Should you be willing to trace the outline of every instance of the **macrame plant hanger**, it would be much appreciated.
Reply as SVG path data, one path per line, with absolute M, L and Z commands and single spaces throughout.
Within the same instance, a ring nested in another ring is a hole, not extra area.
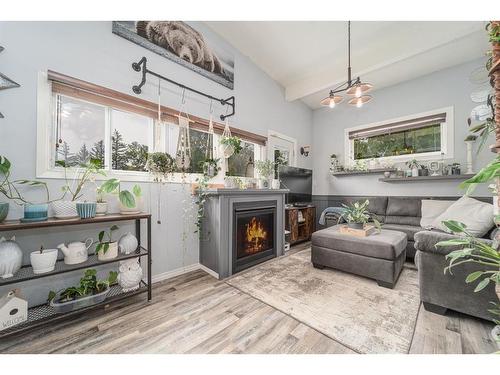
M 185 104 L 185 87 L 182 92 L 182 96 L 181 105 L 179 112 L 178 118 L 179 126 L 179 132 L 176 153 L 176 164 L 179 169 L 184 173 L 189 169 L 191 160 L 191 149 L 190 144 L 189 125 L 190 121 L 189 115 L 185 112 L 183 112 L 184 108 Z M 183 113 L 186 115 L 184 117 Z
M 209 125 L 208 130 L 207 145 L 205 159 L 208 160 L 213 160 L 215 159 L 214 155 L 213 138 L 214 134 L 213 121 L 213 102 L 214 101 L 210 100 L 209 115 Z
M 224 158 L 227 159 L 234 154 L 234 147 L 231 145 L 226 144 L 222 144 L 221 147 Z M 222 139 L 231 137 L 231 131 L 230 129 L 228 117 L 225 117 L 225 125 L 221 138 Z M 226 114 L 228 110 L 228 108 L 227 107 L 226 110 Z

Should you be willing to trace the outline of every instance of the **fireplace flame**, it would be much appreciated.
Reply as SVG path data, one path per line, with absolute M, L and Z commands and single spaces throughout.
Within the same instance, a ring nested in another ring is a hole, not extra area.
M 253 253 L 262 250 L 265 241 L 267 237 L 267 233 L 264 228 L 263 224 L 254 217 L 250 221 L 246 226 L 246 240 L 249 246 L 249 250 Z

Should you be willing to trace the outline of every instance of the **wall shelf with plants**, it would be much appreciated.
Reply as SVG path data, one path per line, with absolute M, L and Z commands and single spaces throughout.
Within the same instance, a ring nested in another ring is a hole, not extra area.
M 396 169 L 386 168 L 379 168 L 381 169 L 360 170 L 345 171 L 333 172 L 330 174 L 333 176 L 339 177 L 346 176 L 365 175 L 376 174 L 382 174 L 386 172 L 396 172 Z
M 426 176 L 404 177 L 395 177 L 381 178 L 378 180 L 382 182 L 393 183 L 404 183 L 436 181 L 457 180 L 465 180 L 470 178 L 474 176 L 473 174 L 462 174 L 460 175 L 450 175 L 430 176 Z

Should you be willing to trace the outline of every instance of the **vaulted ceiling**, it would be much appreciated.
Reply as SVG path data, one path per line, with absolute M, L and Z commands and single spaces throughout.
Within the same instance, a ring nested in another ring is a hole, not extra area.
M 345 81 L 347 74 L 347 21 L 225 21 L 215 22 L 206 22 L 209 27 L 228 41 L 285 88 L 286 99 L 291 101 L 300 99 L 313 109 L 320 107 L 319 101 L 328 95 L 329 89 Z M 362 79 L 371 83 L 378 89 L 449 67 L 479 58 L 484 55 L 488 47 L 488 40 L 484 30 L 485 22 L 423 21 L 380 21 L 352 21 L 351 26 L 351 63 L 354 76 L 361 75 Z

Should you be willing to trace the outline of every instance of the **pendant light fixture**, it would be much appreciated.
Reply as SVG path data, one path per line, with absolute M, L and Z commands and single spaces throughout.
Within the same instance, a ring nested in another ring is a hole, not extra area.
M 372 84 L 366 82 L 362 82 L 360 77 L 352 78 L 351 68 L 350 47 L 351 42 L 350 31 L 350 21 L 348 21 L 348 76 L 346 81 L 330 91 L 329 96 L 323 99 L 319 104 L 333 108 L 343 101 L 343 97 L 338 93 L 344 92 L 348 95 L 354 96 L 348 100 L 348 103 L 359 108 L 372 99 L 371 95 L 364 95 L 373 88 Z

